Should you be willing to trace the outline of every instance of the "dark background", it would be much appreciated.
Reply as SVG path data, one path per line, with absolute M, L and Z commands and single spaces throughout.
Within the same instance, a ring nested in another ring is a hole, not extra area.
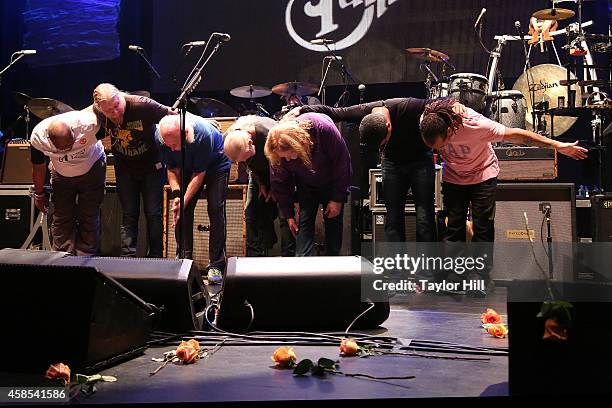
M 178 93 L 179 85 L 171 80 L 175 72 L 179 83 L 197 57 L 197 48 L 182 62 L 180 52 L 181 43 L 196 40 L 206 40 L 212 31 L 231 33 L 232 40 L 224 45 L 207 68 L 195 95 L 215 97 L 238 109 L 243 101 L 229 95 L 230 88 L 251 83 L 269 87 L 282 82 L 296 80 L 320 83 L 322 54 L 302 48 L 291 39 L 285 27 L 284 17 L 287 0 L 183 0 L 179 2 L 160 0 L 121 0 L 115 34 L 108 20 L 112 15 L 92 6 L 94 0 L 23 0 L 19 1 L 0 1 L 0 65 L 7 65 L 12 52 L 25 48 L 36 48 L 40 54 L 22 59 L 4 75 L 0 86 L 1 130 L 11 137 L 26 137 L 22 122 L 16 120 L 21 112 L 12 97 L 14 91 L 24 92 L 33 97 L 48 97 L 58 99 L 77 109 L 90 105 L 92 89 L 101 82 L 110 82 L 125 90 L 149 89 L 160 102 L 172 104 Z M 423 77 L 416 61 L 406 55 L 404 47 L 428 47 L 448 53 L 458 72 L 486 73 L 487 56 L 478 43 L 472 27 L 482 7 L 487 8 L 483 33 L 486 46 L 493 48 L 495 34 L 514 34 L 514 21 L 519 20 L 526 32 L 529 15 L 550 4 L 543 0 L 397 0 L 380 19 L 376 17 L 366 36 L 352 47 L 338 51 L 359 81 L 368 85 L 363 98 L 368 101 L 391 97 L 424 96 Z M 500 66 L 507 88 L 511 88 L 523 65 L 523 54 L 519 43 L 510 43 L 504 48 Z M 38 7 L 37 16 L 43 19 L 45 5 L 51 18 L 58 22 L 68 48 L 53 49 L 44 33 L 50 26 L 26 21 L 23 13 Z M 574 181 L 580 184 L 592 183 L 592 160 L 577 164 L 560 158 L 560 181 Z M 584 5 L 584 20 L 594 19 L 597 25 L 587 30 L 592 33 L 607 33 L 610 9 L 609 1 L 598 0 Z M 340 39 L 354 28 L 363 8 L 339 10 L 336 0 L 335 21 L 341 28 L 325 37 Z M 319 20 L 299 13 L 307 0 L 294 0 L 294 23 L 304 39 L 314 38 L 319 28 Z M 582 120 L 563 136 L 565 140 L 581 139 L 586 147 L 592 134 L 588 121 Z M 143 46 L 162 75 L 162 80 L 154 79 L 141 58 L 127 48 L 131 44 Z M 328 103 L 333 105 L 342 90 L 340 74 L 333 72 L 328 78 Z M 282 104 L 277 96 L 272 95 L 260 100 L 270 112 L 277 112 Z M 57 9 L 73 7 L 63 24 L 52 6 L 55 1 Z M 552 62 L 551 55 L 537 51 L 532 63 Z M 350 103 L 359 102 L 356 87 L 350 86 Z M 91 42 L 98 42 L 101 52 L 91 54 Z M 559 6 L 575 9 L 574 3 L 566 2 Z M 115 0 L 103 0 L 104 6 L 111 7 Z M 559 38 L 557 44 L 560 54 L 564 39 Z M 564 28 L 568 21 L 559 23 Z

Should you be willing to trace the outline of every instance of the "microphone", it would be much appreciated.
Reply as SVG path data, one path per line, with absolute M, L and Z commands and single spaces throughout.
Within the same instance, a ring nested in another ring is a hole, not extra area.
M 520 30 L 521 29 L 521 25 L 520 21 L 516 20 L 518 21 L 515 21 L 514 26 L 515 24 L 516 29 Z
M 14 55 L 33 55 L 37 53 L 37 51 L 35 50 L 25 49 L 27 50 L 21 50 L 14 53 Z
M 144 49 L 142 47 L 134 45 L 129 45 L 128 48 L 130 50 L 139 52 L 137 51 L 144 51 Z
M 311 44 L 316 45 L 334 44 L 336 42 L 333 40 L 327 39 L 321 38 L 323 39 L 315 39 L 310 41 Z
M 187 46 L 192 47 L 200 46 L 204 46 L 206 45 L 206 41 L 192 41 L 194 42 L 190 42 L 183 44 L 183 48 Z
M 231 38 L 230 34 L 224 33 L 215 32 L 211 35 L 215 37 L 216 37 L 222 42 L 227 42 L 231 40 Z
M 482 9 L 474 25 L 474 29 L 476 29 L 476 28 L 480 22 L 482 18 L 486 12 L 486 8 L 482 8 Z
M 364 97 L 364 93 L 366 89 L 366 85 L 364 84 L 359 84 L 358 86 L 358 90 L 360 94 L 359 98 L 360 104 L 363 103 Z

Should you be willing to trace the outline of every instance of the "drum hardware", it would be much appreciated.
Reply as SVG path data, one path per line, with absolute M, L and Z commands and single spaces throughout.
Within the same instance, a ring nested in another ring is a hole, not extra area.
M 448 79 L 446 75 L 446 71 L 447 67 L 454 72 L 455 68 L 450 62 L 450 58 L 447 54 L 428 48 L 416 47 L 418 48 L 407 48 L 406 51 L 410 56 L 425 61 L 419 65 L 419 69 L 426 75 L 425 84 L 427 92 L 428 98 L 433 99 L 448 96 Z M 432 63 L 439 63 L 442 65 L 438 70 L 438 76 L 432 69 Z
M 188 99 L 191 110 L 194 110 L 197 115 L 208 118 L 213 117 L 232 117 L 239 116 L 235 109 L 222 102 L 212 98 L 202 98 L 192 97 Z
M 44 119 L 60 114 L 68 112 L 75 110 L 68 105 L 60 101 L 48 98 L 33 98 L 29 100 L 27 105 L 30 112 L 40 119 Z

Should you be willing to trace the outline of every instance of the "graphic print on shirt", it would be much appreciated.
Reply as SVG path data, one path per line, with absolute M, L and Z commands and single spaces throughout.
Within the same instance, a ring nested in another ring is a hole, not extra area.
M 469 156 L 471 152 L 471 148 L 469 146 L 460 144 L 454 145 L 449 143 L 441 149 L 448 157 L 461 158 L 465 158 Z
M 111 134 L 114 139 L 113 146 L 118 153 L 130 157 L 142 155 L 149 150 L 149 148 L 146 143 L 139 138 L 135 138 L 131 131 L 144 131 L 143 121 L 139 120 L 137 121 L 133 121 L 126 124 L 124 129 L 118 128 L 114 128 L 111 132 Z

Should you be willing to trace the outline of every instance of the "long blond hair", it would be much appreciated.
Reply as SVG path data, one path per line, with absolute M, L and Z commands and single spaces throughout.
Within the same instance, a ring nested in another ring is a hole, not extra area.
M 313 144 L 312 139 L 308 131 L 312 126 L 311 121 L 304 121 L 290 120 L 283 121 L 271 128 L 268 135 L 264 150 L 266 156 L 273 167 L 279 167 L 281 158 L 278 154 L 279 152 L 292 151 L 297 153 L 298 157 L 308 169 L 312 170 L 311 152 Z

